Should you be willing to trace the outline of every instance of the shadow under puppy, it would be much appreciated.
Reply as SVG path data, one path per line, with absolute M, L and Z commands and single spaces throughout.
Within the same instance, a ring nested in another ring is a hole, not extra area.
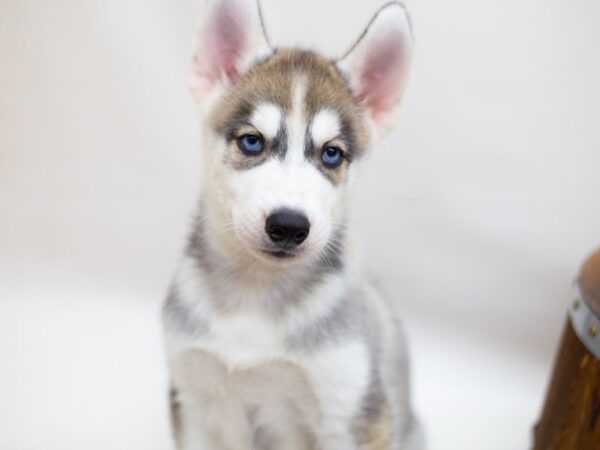
M 364 278 L 354 257 L 346 224 L 353 180 L 365 153 L 390 126 L 406 83 L 412 48 L 411 27 L 403 4 L 392 2 L 380 9 L 345 57 L 334 61 L 310 51 L 271 47 L 265 33 L 258 4 L 251 0 L 215 0 L 211 5 L 193 57 L 191 87 L 200 112 L 203 142 L 203 188 L 197 220 L 164 306 L 163 316 L 170 373 L 172 418 L 176 443 L 181 450 L 308 449 L 339 450 L 362 449 L 421 449 L 419 427 L 410 408 L 404 339 L 390 307 Z

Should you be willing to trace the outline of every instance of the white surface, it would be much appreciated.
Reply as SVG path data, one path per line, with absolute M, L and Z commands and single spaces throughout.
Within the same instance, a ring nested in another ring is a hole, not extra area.
M 414 361 L 415 401 L 426 426 L 431 450 L 525 449 L 539 409 L 552 357 L 571 294 L 570 283 L 583 256 L 600 243 L 600 149 L 597 127 L 600 99 L 599 3 L 594 0 L 453 0 L 413 0 L 411 6 L 418 35 L 415 66 L 399 127 L 374 153 L 359 188 L 355 215 L 365 259 L 404 312 Z M 168 449 L 166 383 L 158 321 L 159 304 L 179 254 L 199 184 L 196 116 L 185 86 L 191 43 L 202 8 L 201 0 L 57 1 L 5 0 L 0 4 L 0 349 L 0 450 Z M 355 38 L 380 2 L 332 0 L 303 2 L 263 0 L 267 23 L 273 42 L 314 45 L 335 56 Z

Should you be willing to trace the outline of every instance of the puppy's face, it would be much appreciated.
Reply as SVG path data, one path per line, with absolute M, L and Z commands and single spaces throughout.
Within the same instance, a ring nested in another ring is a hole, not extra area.
M 231 222 L 231 230 L 248 251 L 261 258 L 279 262 L 299 260 L 321 254 L 327 245 L 335 245 L 338 230 L 343 226 L 346 199 L 354 168 L 366 146 L 368 129 L 359 104 L 355 101 L 349 87 L 331 62 L 313 53 L 291 50 L 279 50 L 266 61 L 256 66 L 221 96 L 211 111 L 207 132 L 212 136 L 210 147 L 214 160 L 209 176 L 213 187 L 222 191 L 222 206 Z
M 281 49 L 274 51 L 267 46 L 256 4 L 244 0 L 220 0 L 215 6 L 195 56 L 192 87 L 204 116 L 204 128 L 206 171 L 205 180 L 212 216 L 219 233 L 212 233 L 228 249 L 247 253 L 263 261 L 281 265 L 325 257 L 341 238 L 350 186 L 356 167 L 373 137 L 389 125 L 389 117 L 398 101 L 406 76 L 409 30 L 404 9 L 398 4 L 385 14 L 383 9 L 370 25 L 367 36 L 378 21 L 380 30 L 369 39 L 363 38 L 346 58 L 337 62 L 308 51 Z

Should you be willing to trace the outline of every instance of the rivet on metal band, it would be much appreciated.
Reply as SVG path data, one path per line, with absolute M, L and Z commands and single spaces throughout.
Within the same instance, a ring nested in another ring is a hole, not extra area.
M 596 317 L 589 307 L 584 296 L 583 297 L 581 291 L 577 288 L 578 297 L 573 303 L 569 311 L 572 326 L 576 334 L 587 350 L 600 360 L 600 318 Z

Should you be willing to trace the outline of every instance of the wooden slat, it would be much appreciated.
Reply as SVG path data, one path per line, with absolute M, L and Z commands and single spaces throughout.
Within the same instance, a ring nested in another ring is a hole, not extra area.
M 535 441 L 534 450 L 600 450 L 600 362 L 583 347 L 573 330 L 570 321 L 567 321 L 553 375 L 546 399 L 541 418 L 535 430 Z
M 542 414 L 534 432 L 534 450 L 600 450 L 600 362 L 582 344 L 573 329 L 570 320 L 567 320 Z M 578 281 L 582 294 L 595 315 L 600 316 L 600 251 L 591 256 L 583 266 Z

